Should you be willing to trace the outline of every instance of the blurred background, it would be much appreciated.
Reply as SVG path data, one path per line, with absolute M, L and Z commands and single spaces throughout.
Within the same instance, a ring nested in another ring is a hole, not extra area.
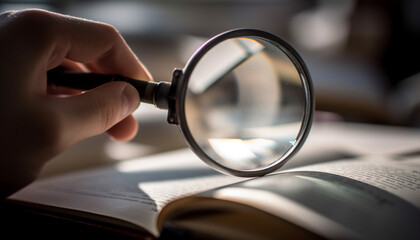
M 173 68 L 182 68 L 195 49 L 205 40 L 221 32 L 235 28 L 256 28 L 272 32 L 287 41 L 301 54 L 307 65 L 313 80 L 316 97 L 316 121 L 342 121 L 416 127 L 420 126 L 420 64 L 417 59 L 420 54 L 420 1 L 410 0 L 365 0 L 361 1 L 353 0 L 135 0 L 103 1 L 47 0 L 7 1 L 1 0 L 0 11 L 35 7 L 113 24 L 125 38 L 133 50 L 150 71 L 157 81 L 170 81 Z M 115 143 L 107 140 L 106 136 L 95 137 L 75 146 L 52 162 L 45 169 L 44 174 L 48 175 L 68 170 L 136 157 L 187 146 L 176 126 L 166 124 L 166 112 L 143 104 L 135 114 L 140 124 L 139 133 L 134 141 L 127 143 Z

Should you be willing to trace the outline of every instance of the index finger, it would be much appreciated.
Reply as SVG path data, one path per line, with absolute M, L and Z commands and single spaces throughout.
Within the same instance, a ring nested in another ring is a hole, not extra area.
M 50 51 L 44 51 L 44 56 L 47 63 L 46 70 L 56 67 L 66 58 L 75 61 L 95 66 L 95 71 L 99 73 L 110 74 L 119 74 L 128 77 L 146 80 L 152 80 L 151 75 L 131 50 L 123 38 L 115 28 L 108 24 L 40 10 L 27 10 L 20 13 L 29 18 L 27 22 L 34 28 L 38 29 L 38 35 L 39 43 Z

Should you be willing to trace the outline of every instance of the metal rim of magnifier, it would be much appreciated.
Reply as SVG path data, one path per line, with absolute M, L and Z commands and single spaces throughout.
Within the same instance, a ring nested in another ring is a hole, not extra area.
M 293 47 L 280 38 L 270 33 L 261 30 L 251 29 L 235 29 L 220 34 L 208 40 L 192 55 L 185 67 L 177 85 L 177 100 L 175 104 L 179 126 L 191 149 L 206 163 L 215 169 L 226 174 L 242 177 L 253 177 L 262 176 L 272 172 L 282 166 L 294 155 L 299 151 L 309 134 L 313 118 L 314 106 L 313 85 L 308 70 L 303 60 Z M 251 170 L 239 170 L 226 167 L 209 157 L 199 146 L 192 135 L 189 129 L 185 113 L 185 98 L 188 85 L 189 79 L 195 67 L 204 55 L 212 48 L 221 42 L 230 39 L 239 37 L 246 37 L 263 40 L 273 44 L 281 50 L 290 58 L 300 75 L 305 93 L 305 110 L 301 128 L 295 143 L 291 148 L 279 158 L 267 166 Z

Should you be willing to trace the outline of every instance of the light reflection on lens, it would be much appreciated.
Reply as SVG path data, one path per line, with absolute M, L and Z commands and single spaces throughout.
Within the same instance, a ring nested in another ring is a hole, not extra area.
M 201 59 L 201 64 L 208 67 L 204 67 L 195 69 L 195 74 L 201 77 L 190 82 L 188 88 L 194 94 L 201 94 L 230 72 L 240 64 L 247 60 L 248 58 L 253 56 L 265 47 L 258 42 L 237 38 L 229 41 L 225 41 L 218 44 L 217 51 L 210 51 L 207 53 L 205 58 Z M 220 58 L 220 51 L 224 54 L 223 58 Z

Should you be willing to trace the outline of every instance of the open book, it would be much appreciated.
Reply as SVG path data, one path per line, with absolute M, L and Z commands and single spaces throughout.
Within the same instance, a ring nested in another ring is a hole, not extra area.
M 260 178 L 246 179 L 223 175 L 213 170 L 203 163 L 188 149 L 176 151 L 122 162 L 114 166 L 82 171 L 48 179 L 39 180 L 9 198 L 9 201 L 45 210 L 98 221 L 118 227 L 134 229 L 147 232 L 153 237 L 179 235 L 190 238 L 211 239 L 277 239 L 283 237 L 306 238 L 397 239 L 410 239 L 420 235 L 420 157 L 413 152 L 405 154 L 358 154 L 343 154 L 337 160 L 291 168 L 286 166 L 283 170 Z M 402 150 L 392 142 L 394 149 Z M 402 147 L 410 145 L 401 142 Z

